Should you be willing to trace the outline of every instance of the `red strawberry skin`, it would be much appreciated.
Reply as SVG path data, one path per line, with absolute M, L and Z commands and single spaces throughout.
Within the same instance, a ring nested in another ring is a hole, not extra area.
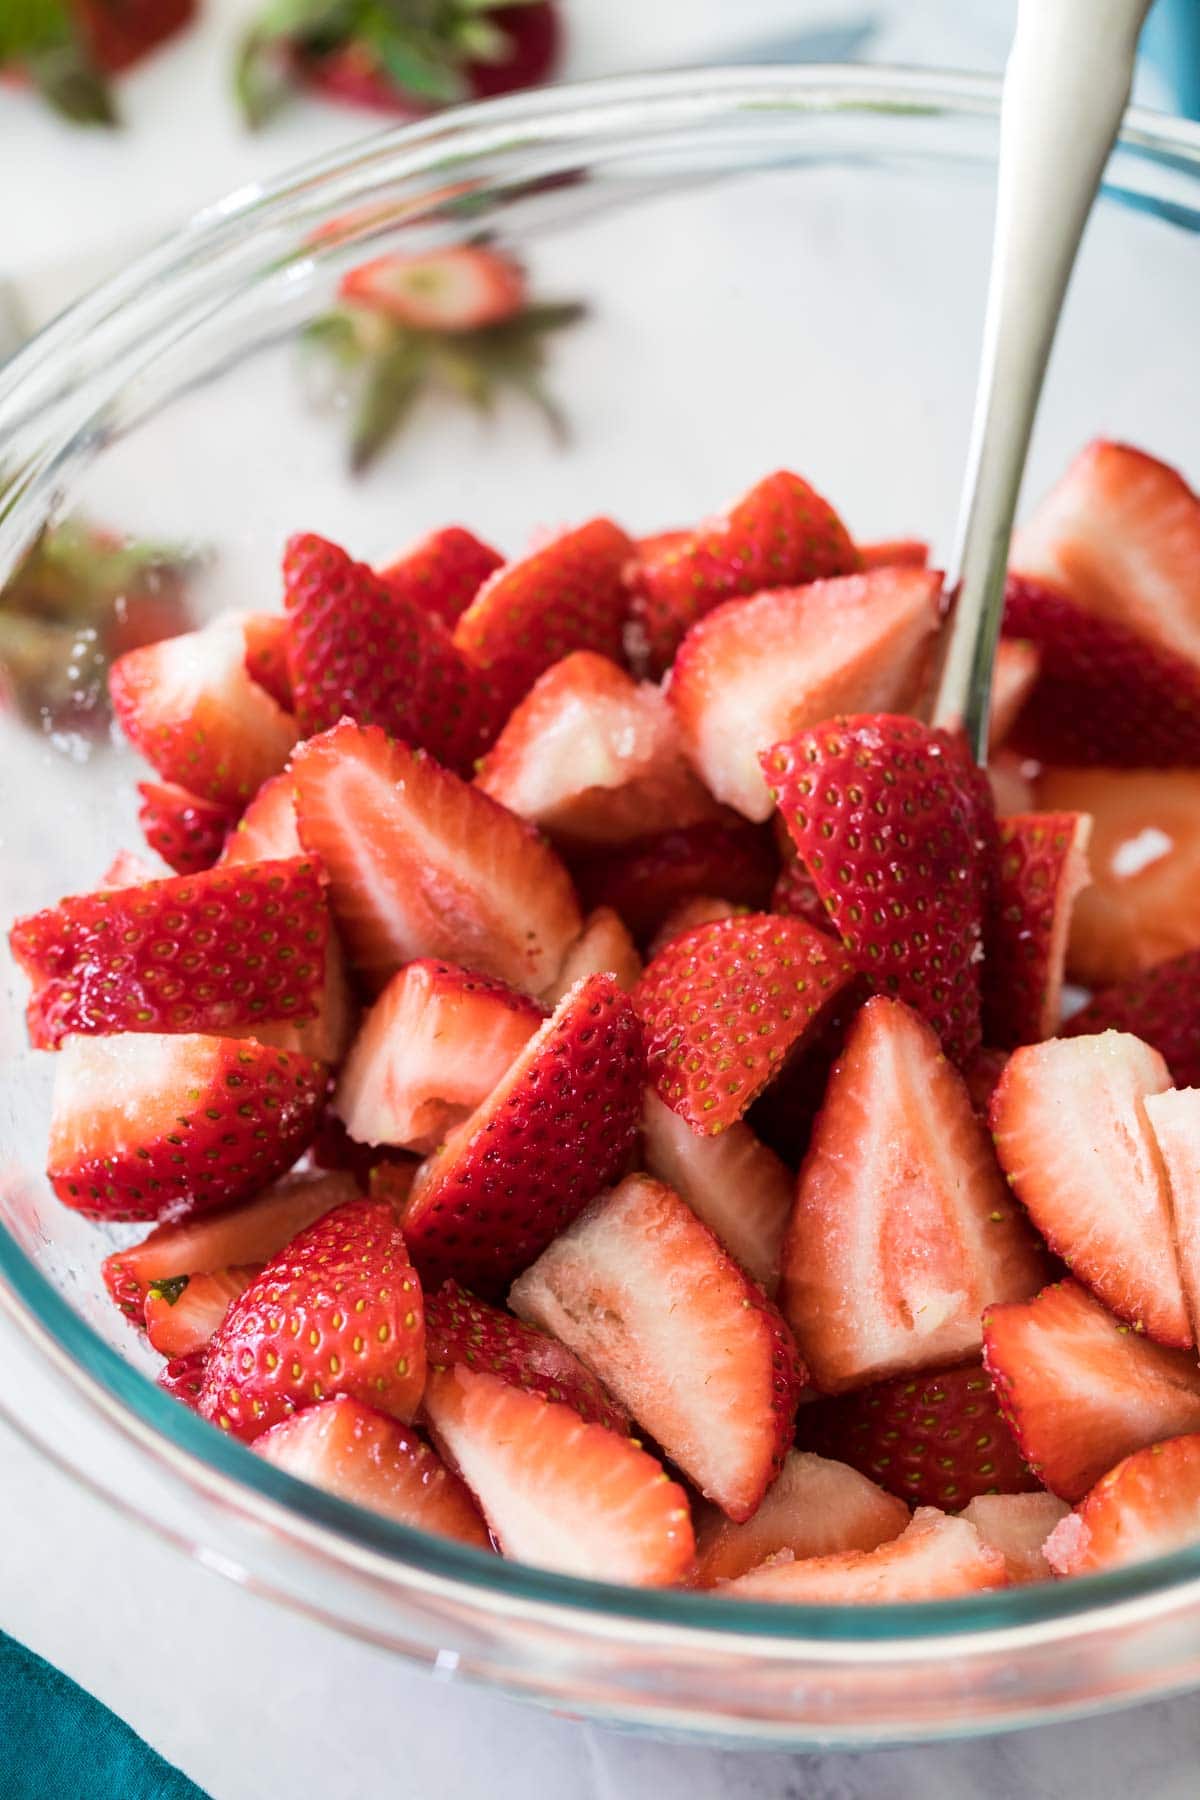
M 76 16 L 96 68 L 107 74 L 119 74 L 139 61 L 190 22 L 197 10 L 197 0 L 115 0 L 72 0 L 71 12 Z
M 1078 813 L 1030 813 L 997 820 L 998 841 L 991 871 L 983 977 L 983 1035 L 988 1044 L 1008 1048 L 1038 1042 L 1054 1033 L 1058 1025 L 1071 911 L 1076 894 L 1089 882 L 1086 851 L 1091 825 L 1090 816 Z
M 767 906 L 779 864 L 768 835 L 751 825 L 706 822 L 640 838 L 602 856 L 578 856 L 571 865 L 586 910 L 607 905 L 619 914 L 638 943 L 645 945 L 676 906 L 699 895 L 727 900 L 738 906 L 761 908 Z
M 215 871 L 66 899 L 59 906 L 18 921 L 9 936 L 13 955 L 35 987 L 27 1012 L 31 1040 L 37 1048 L 53 1048 L 67 1035 L 174 1031 L 234 1035 L 274 1021 L 314 1018 L 323 980 L 328 920 L 320 875 L 311 859 L 291 859 Z
M 1101 991 L 1063 1026 L 1063 1036 L 1090 1035 L 1113 1029 L 1132 1034 L 1154 1047 L 1167 1063 L 1176 1088 L 1200 1087 L 1200 950 L 1195 950 L 1153 967 L 1120 984 Z
M 984 900 L 980 790 L 963 747 L 945 733 L 898 715 L 859 715 L 815 727 L 763 754 L 762 765 L 793 839 L 838 932 L 876 991 L 904 1000 L 933 1025 L 950 1057 L 964 1061 L 980 1043 L 980 965 Z
M 345 1393 L 401 1420 L 411 1420 L 420 1401 L 426 1373 L 422 1290 L 389 1205 L 365 1199 L 335 1209 L 294 1239 L 264 1270 L 232 1307 L 211 1343 L 198 1409 L 205 1417 L 243 1439 L 250 1439 L 307 1405 Z
M 173 1358 L 165 1364 L 156 1377 L 156 1384 L 174 1398 L 193 1409 L 197 1407 L 202 1386 L 207 1358 L 207 1347 L 187 1355 Z
M 294 712 L 294 700 L 288 668 L 287 651 L 289 634 L 287 617 L 281 613 L 247 614 L 244 621 L 245 669 L 250 678 L 266 691 L 286 713 Z
M 958 1512 L 978 1494 L 1027 1492 L 1039 1486 L 1002 1417 L 987 1374 L 978 1360 L 944 1371 L 901 1376 L 854 1393 L 803 1408 L 798 1418 L 798 1440 L 802 1448 L 850 1465 L 909 1503 Z
M 659 1097 L 701 1134 L 712 1136 L 740 1118 L 852 977 L 852 964 L 834 940 L 800 920 L 761 914 L 737 916 L 693 929 L 668 944 L 648 965 L 633 997 L 646 1028 L 647 1070 Z
M 496 62 L 467 61 L 463 71 L 473 98 L 492 97 L 539 84 L 549 75 L 558 57 L 562 37 L 555 0 L 536 0 L 531 4 L 516 4 L 487 11 L 488 25 L 496 25 L 508 40 L 506 54 Z M 429 111 L 429 102 L 394 79 L 364 42 L 352 41 L 323 56 L 306 56 L 298 63 L 298 73 L 305 83 L 328 97 L 357 106 L 412 117 Z
M 486 579 L 504 564 L 498 552 L 462 527 L 448 527 L 428 534 L 379 572 L 383 581 L 396 584 L 402 592 L 451 631 Z
M 330 728 L 346 716 L 430 751 L 438 760 L 464 774 L 469 771 L 481 747 L 481 691 L 478 677 L 455 648 L 440 622 L 429 614 L 402 574 L 383 580 L 336 545 L 311 533 L 291 538 L 284 556 L 284 585 L 289 627 L 288 664 L 300 730 L 306 737 Z
M 605 974 L 581 980 L 536 1034 L 491 1096 L 429 1164 L 417 1183 L 404 1218 L 405 1233 L 414 1262 L 431 1292 L 449 1276 L 488 1296 L 502 1291 L 601 1189 L 620 1176 L 633 1148 L 640 1118 L 645 1069 L 642 1030 L 629 999 Z
M 173 784 L 144 782 L 137 785 L 142 800 L 137 816 L 147 843 L 179 875 L 193 875 L 211 868 L 221 854 L 225 839 L 234 822 L 234 816 L 224 808 L 202 799 Z

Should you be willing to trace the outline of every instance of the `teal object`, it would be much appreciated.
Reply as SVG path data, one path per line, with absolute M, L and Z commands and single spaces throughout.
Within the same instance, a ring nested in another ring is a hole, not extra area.
M 138 1800 L 207 1800 L 201 1790 L 166 1762 L 117 1717 L 37 1655 L 0 1632 L 0 1800 Z
M 1176 111 L 1184 116 L 1200 119 L 1200 0 L 1159 0 L 1148 16 L 1141 43 L 1141 53 L 1155 68 L 1170 90 Z

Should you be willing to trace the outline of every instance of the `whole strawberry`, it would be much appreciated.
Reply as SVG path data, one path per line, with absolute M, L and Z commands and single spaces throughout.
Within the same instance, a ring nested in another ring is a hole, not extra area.
M 10 69 L 31 82 L 58 113 L 76 123 L 113 125 L 119 122 L 108 79 L 134 65 L 190 22 L 197 9 L 197 0 L 37 0 L 37 4 L 10 4 L 0 9 L 0 75 Z

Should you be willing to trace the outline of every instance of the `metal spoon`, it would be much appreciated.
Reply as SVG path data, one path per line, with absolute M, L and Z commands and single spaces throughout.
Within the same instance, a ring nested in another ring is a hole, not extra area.
M 957 599 L 934 715 L 936 725 L 963 729 L 978 763 L 986 762 L 992 672 L 1003 607 L 1006 564 L 1017 498 L 1050 351 L 1080 240 L 1128 102 L 1138 37 L 1151 0 L 1019 0 L 1017 24 L 1003 89 L 997 208 L 980 369 L 953 565 Z

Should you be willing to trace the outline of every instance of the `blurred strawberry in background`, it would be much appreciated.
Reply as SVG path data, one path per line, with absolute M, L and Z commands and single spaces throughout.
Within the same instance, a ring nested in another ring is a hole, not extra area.
M 0 76 L 32 83 L 58 112 L 77 123 L 113 125 L 119 121 L 109 79 L 132 67 L 192 21 L 198 10 L 198 0 L 0 0 Z

